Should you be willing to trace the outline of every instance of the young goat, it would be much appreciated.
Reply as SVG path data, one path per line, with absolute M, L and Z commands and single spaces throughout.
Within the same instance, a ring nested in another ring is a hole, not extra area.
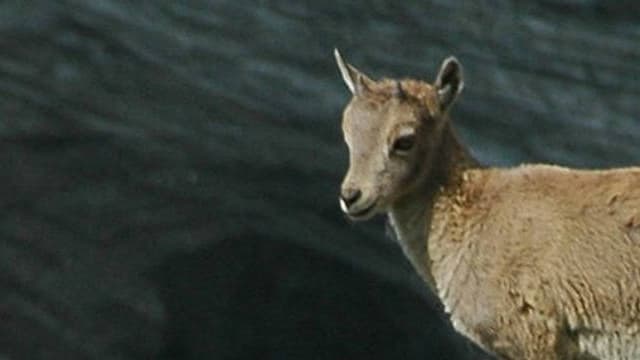
M 488 168 L 480 166 L 461 145 L 453 130 L 448 112 L 463 87 L 461 65 L 453 56 L 444 61 L 433 85 L 417 80 L 373 80 L 344 61 L 336 49 L 335 55 L 342 76 L 353 96 L 344 111 L 342 128 L 349 151 L 350 166 L 341 187 L 340 204 L 345 214 L 353 220 L 365 220 L 379 213 L 386 213 L 404 252 L 421 277 L 440 298 L 456 329 L 489 352 L 503 359 L 640 359 L 640 168 L 604 170 L 579 170 L 547 165 L 525 165 L 514 168 Z

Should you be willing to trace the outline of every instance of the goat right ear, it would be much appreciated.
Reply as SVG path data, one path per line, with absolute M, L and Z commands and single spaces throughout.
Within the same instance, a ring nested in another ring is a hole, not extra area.
M 355 96 L 360 95 L 369 90 L 369 84 L 373 81 L 367 77 L 367 76 L 351 65 L 345 62 L 337 48 L 334 48 L 334 55 L 339 69 L 343 79 L 345 83 L 351 92 Z
M 455 57 L 451 56 L 444 60 L 442 64 L 434 85 L 437 92 L 442 112 L 448 110 L 464 87 L 464 84 L 462 72 L 462 67 L 458 60 Z

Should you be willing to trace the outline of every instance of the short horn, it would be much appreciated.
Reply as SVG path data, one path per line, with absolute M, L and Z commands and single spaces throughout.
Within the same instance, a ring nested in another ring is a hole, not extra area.
M 395 81 L 395 85 L 392 92 L 392 96 L 395 98 L 400 99 L 406 99 L 406 94 L 404 90 L 400 81 Z
M 369 89 L 368 85 L 371 81 L 367 76 L 351 65 L 344 61 L 338 49 L 336 47 L 334 50 L 334 55 L 339 69 L 343 79 L 345 83 L 353 95 L 359 95 L 368 90 Z
M 342 77 L 345 83 L 353 95 L 357 92 L 354 84 L 354 80 L 351 75 L 352 75 L 348 66 L 342 57 L 338 49 L 336 47 L 334 50 L 334 55 L 339 69 Z

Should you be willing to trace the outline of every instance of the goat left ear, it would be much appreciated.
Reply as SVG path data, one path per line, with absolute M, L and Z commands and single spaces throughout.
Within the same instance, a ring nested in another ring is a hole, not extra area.
M 437 92 L 442 112 L 443 111 L 447 111 L 453 103 L 464 87 L 464 84 L 462 72 L 462 67 L 458 60 L 455 57 L 451 56 L 444 60 L 442 64 L 434 85 Z

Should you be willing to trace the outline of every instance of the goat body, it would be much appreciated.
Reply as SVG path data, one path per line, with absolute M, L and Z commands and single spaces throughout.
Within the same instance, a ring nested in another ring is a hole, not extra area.
M 640 168 L 601 170 L 579 170 L 547 165 L 526 165 L 514 168 L 485 168 L 476 163 L 455 135 L 447 112 L 463 86 L 461 67 L 455 58 L 446 59 L 433 85 L 415 80 L 386 80 L 375 82 L 344 61 L 336 51 L 336 57 L 343 77 L 354 96 L 343 114 L 343 129 L 350 155 L 350 166 L 342 186 L 340 203 L 344 212 L 353 220 L 365 220 L 378 213 L 387 213 L 403 251 L 417 271 L 441 300 L 456 329 L 489 352 L 503 359 L 588 359 L 619 360 L 640 358 Z

